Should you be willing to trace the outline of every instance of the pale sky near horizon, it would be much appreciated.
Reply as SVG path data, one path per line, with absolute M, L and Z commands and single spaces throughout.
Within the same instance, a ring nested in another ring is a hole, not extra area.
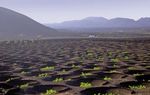
M 150 0 L 0 0 L 0 7 L 5 7 L 23 14 L 28 16 L 33 19 L 41 23 L 48 23 L 61 22 L 63 21 L 81 19 L 87 17 L 105 17 L 109 19 L 117 17 L 123 17 L 127 18 L 138 19 L 141 17 L 150 17 L 150 10 L 149 12 L 150 6 Z

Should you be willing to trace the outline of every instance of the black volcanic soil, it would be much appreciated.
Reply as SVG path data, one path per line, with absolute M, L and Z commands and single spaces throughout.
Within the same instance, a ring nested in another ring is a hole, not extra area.
M 24 41 L 8 41 L 0 42 L 0 95 L 43 95 L 46 91 L 51 89 L 57 91 L 56 95 L 150 95 L 150 40 L 148 39 L 57 39 L 53 40 L 46 40 Z M 81 87 L 81 83 L 87 83 L 91 85 L 86 87 Z

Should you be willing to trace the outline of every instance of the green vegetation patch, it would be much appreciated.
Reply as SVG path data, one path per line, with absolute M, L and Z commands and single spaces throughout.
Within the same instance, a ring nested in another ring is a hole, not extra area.
M 88 88 L 92 87 L 92 84 L 87 82 L 81 82 L 80 85 L 81 88 Z
M 86 73 L 82 72 L 81 75 L 82 77 L 86 77 L 92 75 L 92 73 Z
M 48 67 L 44 67 L 39 70 L 44 71 L 54 70 L 56 68 L 53 66 L 46 66 Z
M 20 85 L 19 88 L 21 89 L 25 89 L 29 87 L 29 84 L 27 82 L 26 84 Z
M 112 80 L 112 78 L 111 77 L 107 77 L 107 76 L 102 79 L 106 81 Z
M 137 90 L 142 89 L 146 88 L 146 86 L 144 85 L 131 85 L 133 86 L 129 85 L 129 88 L 132 89 L 139 89 Z
M 58 92 L 56 90 L 50 89 L 48 90 L 45 91 L 47 92 L 40 94 L 43 95 L 54 95 Z
M 39 78 L 43 78 L 48 77 L 48 73 L 43 73 L 38 75 Z
M 65 79 L 61 78 L 57 78 L 53 80 L 53 82 L 57 83 L 60 82 L 61 82 Z

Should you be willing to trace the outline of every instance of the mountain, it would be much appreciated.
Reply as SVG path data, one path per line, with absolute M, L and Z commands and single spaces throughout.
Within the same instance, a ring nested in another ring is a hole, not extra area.
M 84 28 L 88 27 L 89 28 L 103 26 L 107 23 L 108 20 L 102 17 L 90 17 L 80 20 L 66 21 L 61 23 L 47 24 L 47 26 L 50 26 L 56 28 Z M 101 23 L 101 25 L 98 24 Z
M 57 31 L 56 30 L 45 26 L 37 22 L 26 16 L 11 10 L 4 8 L 0 7 L 0 40 L 17 39 L 32 39 L 40 37 L 47 37 L 57 35 Z
M 142 18 L 136 21 L 132 19 L 126 18 L 114 18 L 109 20 L 105 18 L 101 17 L 87 17 L 87 18 L 80 20 L 67 21 L 60 23 L 48 24 L 46 25 L 54 28 L 63 29 L 83 28 L 133 28 L 146 27 L 150 27 L 150 18 Z
M 142 18 L 137 21 L 139 25 L 144 26 L 142 27 L 146 26 L 144 27 L 150 27 L 150 18 L 146 17 L 147 18 Z
M 136 25 L 136 21 L 132 20 L 134 19 L 122 18 L 113 18 L 115 19 L 110 19 L 108 23 L 107 24 L 108 27 L 135 27 Z

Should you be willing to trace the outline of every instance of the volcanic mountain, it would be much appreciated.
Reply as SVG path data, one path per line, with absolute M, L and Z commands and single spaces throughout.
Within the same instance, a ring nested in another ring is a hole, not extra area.
M 57 31 L 56 30 L 45 26 L 37 22 L 26 16 L 11 10 L 4 8 L 0 7 L 0 40 L 6 40 L 23 39 L 33 39 L 41 37 L 48 37 L 57 35 Z

